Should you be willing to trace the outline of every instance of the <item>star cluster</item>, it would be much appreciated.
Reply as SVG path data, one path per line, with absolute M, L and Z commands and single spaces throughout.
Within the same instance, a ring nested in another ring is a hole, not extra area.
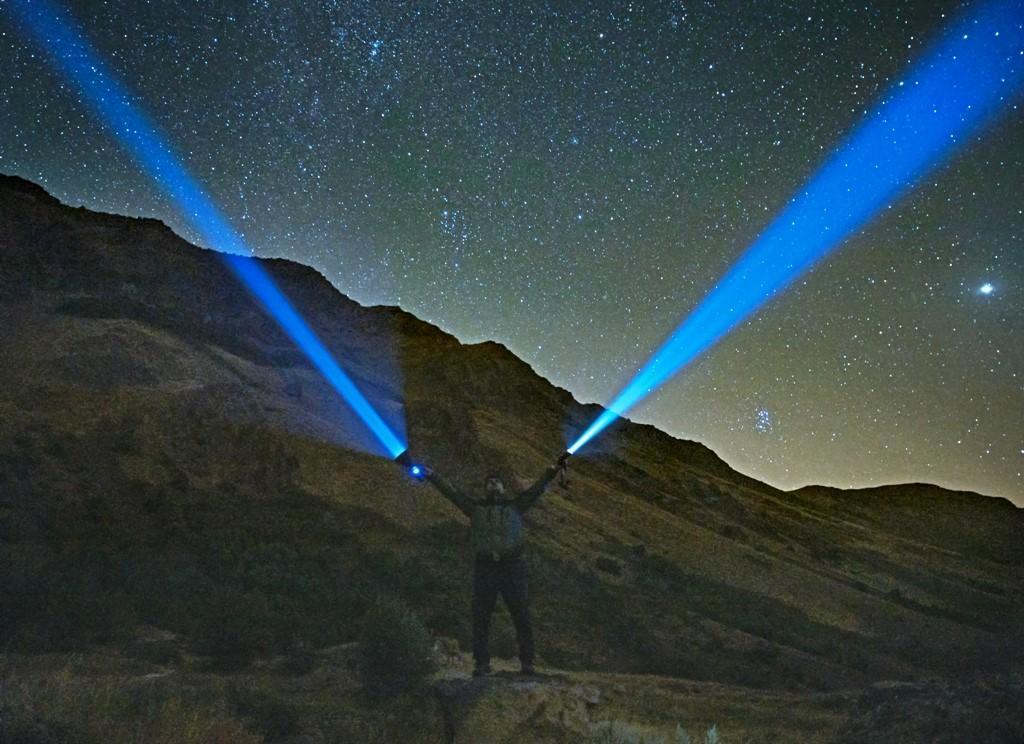
M 884 92 L 963 6 L 949 1 L 741 3 L 681 2 L 510 3 L 416 2 L 160 2 L 77 0 L 67 7 L 259 255 L 284 256 L 314 265 L 347 294 L 364 303 L 398 304 L 466 340 L 498 339 L 579 399 L 606 403 Z M 1024 208 L 1024 128 L 1019 101 L 1010 101 L 1002 119 L 836 254 L 630 414 L 673 433 L 705 442 L 740 470 L 784 488 L 812 482 L 849 486 L 914 480 L 1008 496 L 1024 504 Z M 0 170 L 36 180 L 67 201 L 107 211 L 158 216 L 194 240 L 183 222 L 0 6 Z

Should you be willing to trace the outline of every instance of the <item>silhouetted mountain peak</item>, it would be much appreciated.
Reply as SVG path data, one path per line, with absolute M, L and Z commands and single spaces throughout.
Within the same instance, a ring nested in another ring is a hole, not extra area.
M 294 641 L 317 647 L 350 642 L 369 597 L 394 594 L 410 604 L 433 632 L 467 647 L 468 536 L 461 515 L 438 494 L 374 451 L 362 427 L 334 391 L 236 280 L 215 252 L 193 247 L 159 223 L 65 207 L 22 178 L 0 177 L 0 532 L 0 626 L 13 649 L 59 642 L 71 650 L 110 636 L 117 617 L 167 631 L 196 654 L 227 647 L 271 655 Z M 885 680 L 961 674 L 964 669 L 1001 671 L 1020 664 L 1024 513 L 1004 501 L 917 483 L 848 491 L 814 486 L 786 493 L 738 473 L 706 446 L 622 419 L 570 461 L 569 487 L 553 486 L 528 517 L 530 569 L 542 665 L 572 670 L 652 675 L 644 685 L 675 677 L 786 692 L 841 690 Z M 535 479 L 602 410 L 549 383 L 500 342 L 465 343 L 396 307 L 364 307 L 336 290 L 319 272 L 291 260 L 261 262 L 382 416 L 404 430 L 414 456 L 472 493 L 495 468 L 525 484 Z M 495 641 L 498 655 L 510 655 L 508 633 Z
M 52 196 L 41 186 L 29 180 L 17 176 L 0 173 L 0 191 L 6 199 L 21 199 L 28 201 L 56 205 L 60 204 L 58 200 Z

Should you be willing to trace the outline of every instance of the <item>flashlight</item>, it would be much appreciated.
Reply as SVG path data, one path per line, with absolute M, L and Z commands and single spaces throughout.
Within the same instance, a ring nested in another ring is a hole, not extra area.
M 407 469 L 408 474 L 413 478 L 419 480 L 423 480 L 426 476 L 426 468 L 419 464 L 414 463 L 409 454 L 408 450 L 404 450 L 395 460 Z

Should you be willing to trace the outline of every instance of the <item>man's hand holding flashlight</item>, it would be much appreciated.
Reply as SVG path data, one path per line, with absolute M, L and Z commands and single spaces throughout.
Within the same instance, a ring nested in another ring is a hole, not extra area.
M 396 461 L 405 468 L 410 476 L 418 480 L 422 480 L 433 474 L 433 470 L 425 465 L 414 463 L 407 449 L 397 457 Z

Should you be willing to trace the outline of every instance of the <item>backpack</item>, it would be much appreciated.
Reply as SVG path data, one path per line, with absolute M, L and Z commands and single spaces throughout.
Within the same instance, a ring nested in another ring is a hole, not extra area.
M 470 519 L 471 541 L 474 553 L 478 556 L 489 556 L 498 559 L 520 553 L 523 546 L 523 525 L 519 510 L 511 503 L 498 503 L 478 502 L 474 504 Z

